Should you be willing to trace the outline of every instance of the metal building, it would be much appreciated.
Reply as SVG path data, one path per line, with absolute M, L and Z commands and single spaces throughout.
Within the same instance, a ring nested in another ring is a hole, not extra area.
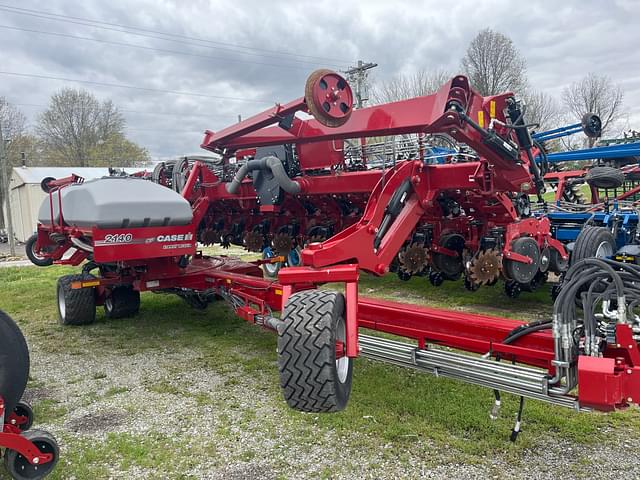
M 81 176 L 86 180 L 103 177 L 109 174 L 108 168 L 52 167 L 13 167 L 10 182 L 10 195 L 14 235 L 18 242 L 24 242 L 35 232 L 39 207 L 46 196 L 41 188 L 40 183 L 45 177 L 62 178 L 75 174 Z M 132 173 L 142 170 L 139 168 L 125 168 L 126 173 Z

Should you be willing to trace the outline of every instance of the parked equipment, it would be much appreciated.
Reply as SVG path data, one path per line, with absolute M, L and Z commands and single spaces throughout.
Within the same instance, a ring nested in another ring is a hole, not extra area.
M 96 305 L 104 305 L 107 316 L 129 316 L 138 312 L 141 291 L 176 293 L 201 308 L 214 298 L 224 298 L 241 318 L 278 332 L 278 363 L 284 396 L 290 406 L 301 411 L 330 412 L 344 409 L 349 398 L 354 358 L 361 355 L 572 408 L 610 410 L 639 401 L 640 393 L 639 317 L 634 315 L 636 267 L 588 258 L 568 270 L 551 319 L 527 324 L 516 320 L 449 311 L 359 297 L 358 282 L 360 270 L 380 276 L 394 269 L 403 277 L 428 274 L 434 284 L 463 275 L 470 289 L 505 278 L 508 292 L 534 288 L 549 271 L 564 272 L 568 267 L 568 254 L 562 242 L 552 237 L 550 219 L 531 215 L 529 194 L 542 195 L 544 173 L 535 161 L 538 150 L 530 136 L 519 101 L 510 93 L 482 98 L 462 75 L 454 77 L 435 94 L 352 111 L 352 93 L 345 79 L 330 71 L 312 73 L 303 98 L 275 107 L 217 133 L 208 131 L 201 146 L 222 156 L 218 172 L 201 162 L 190 164 L 181 195 L 150 183 L 148 194 L 167 207 L 157 210 L 132 196 L 102 197 L 103 186 L 115 180 L 106 179 L 82 185 L 77 177 L 56 181 L 44 208 L 49 211 L 39 226 L 36 252 L 62 264 L 84 264 L 82 273 L 59 278 L 57 295 L 61 323 L 80 324 L 94 322 Z M 365 158 L 350 164 L 342 150 L 355 139 L 365 147 L 368 138 L 394 135 L 445 136 L 465 146 L 439 164 L 426 163 L 423 152 L 380 168 L 369 168 Z M 273 248 L 279 256 L 248 263 L 224 257 L 206 257 L 196 250 L 197 236 L 225 241 Z M 279 269 L 278 280 L 263 278 L 261 267 L 306 244 L 298 254 L 303 265 Z M 410 338 L 414 344 L 360 334 L 359 326 Z M 87 211 L 66 205 L 65 198 L 86 198 Z M 315 288 L 328 282 L 344 284 L 344 294 Z M 573 307 L 584 288 L 589 288 L 582 316 Z M 62 253 L 73 246 L 77 251 L 63 261 Z M 313 119 L 298 118 L 299 110 L 313 114 Z M 127 188 L 135 189 L 139 180 L 127 179 Z M 192 216 L 183 215 L 183 206 L 190 205 Z
M 54 469 L 59 457 L 59 449 L 55 438 L 45 431 L 31 429 L 33 422 L 33 411 L 29 405 L 21 400 L 27 383 L 29 371 L 29 354 L 26 342 L 18 327 L 8 315 L 0 310 L 0 417 L 2 428 L 0 435 L 0 448 L 4 449 L 4 466 L 14 480 L 35 480 L 44 478 Z

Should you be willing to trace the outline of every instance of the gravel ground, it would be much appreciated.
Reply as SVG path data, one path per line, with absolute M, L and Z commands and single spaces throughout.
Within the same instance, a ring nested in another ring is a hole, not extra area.
M 581 477 L 605 479 L 638 478 L 637 458 L 640 453 L 638 442 L 632 438 L 617 445 L 590 447 L 561 442 L 538 444 L 535 450 L 525 451 L 520 461 L 514 463 L 498 456 L 476 464 L 441 463 L 439 457 L 447 453 L 417 436 L 415 452 L 428 452 L 417 456 L 410 451 L 400 461 L 386 454 L 393 445 L 362 433 L 339 435 L 328 429 L 314 426 L 313 422 L 300 422 L 286 410 L 271 377 L 260 373 L 250 377 L 232 371 L 221 373 L 198 366 L 202 352 L 192 349 L 146 352 L 129 355 L 96 352 L 90 356 L 47 351 L 32 344 L 32 377 L 38 385 L 27 392 L 27 398 L 33 401 L 49 401 L 66 407 L 66 412 L 57 421 L 37 426 L 51 431 L 59 438 L 63 452 L 82 439 L 89 445 L 108 444 L 109 435 L 118 434 L 157 438 L 158 432 L 165 435 L 166 447 L 173 455 L 157 468 L 134 465 L 123 468 L 105 457 L 104 466 L 109 478 L 176 478 L 177 472 L 184 478 L 213 479 L 340 478 L 351 479 L 406 478 L 475 478 L 569 479 Z M 64 365 L 64 368 L 48 368 L 52 365 Z

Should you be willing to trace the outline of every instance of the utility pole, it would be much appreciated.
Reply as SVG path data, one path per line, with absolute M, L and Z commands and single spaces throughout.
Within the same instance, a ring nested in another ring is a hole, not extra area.
M 361 60 L 358 59 L 357 66 L 350 68 L 344 72 L 347 76 L 349 83 L 355 85 L 355 108 L 358 109 L 363 107 L 368 98 L 368 87 L 366 82 L 368 74 L 368 70 L 378 66 L 376 63 L 369 62 L 365 63 Z
M 6 219 L 8 239 L 10 247 L 10 254 L 13 258 L 16 255 L 14 233 L 13 235 L 13 222 L 11 210 L 11 206 L 9 182 L 7 175 L 7 165 L 8 161 L 5 150 L 5 142 L 2 129 L 2 124 L 0 121 L 0 160 L 1 178 L 5 201 L 6 209 Z

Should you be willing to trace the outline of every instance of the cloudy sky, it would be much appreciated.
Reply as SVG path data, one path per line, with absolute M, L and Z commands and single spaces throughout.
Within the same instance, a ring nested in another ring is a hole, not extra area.
M 590 72 L 607 75 L 623 87 L 629 126 L 640 129 L 640 31 L 637 18 L 640 0 L 531 1 L 527 2 L 460 0 L 454 2 L 432 1 L 383 1 L 371 0 L 327 2 L 311 1 L 241 1 L 94 0 L 72 1 L 0 0 L 0 94 L 19 107 L 33 124 L 52 93 L 65 86 L 86 88 L 102 99 L 111 98 L 126 116 L 129 137 L 148 149 L 155 158 L 198 152 L 204 129 L 217 130 L 245 116 L 262 111 L 275 101 L 285 102 L 302 95 L 306 76 L 319 66 L 342 70 L 360 59 L 380 64 L 372 73 L 374 81 L 382 81 L 399 73 L 437 67 L 455 72 L 470 40 L 486 26 L 510 36 L 527 61 L 530 85 L 558 97 L 564 87 Z

